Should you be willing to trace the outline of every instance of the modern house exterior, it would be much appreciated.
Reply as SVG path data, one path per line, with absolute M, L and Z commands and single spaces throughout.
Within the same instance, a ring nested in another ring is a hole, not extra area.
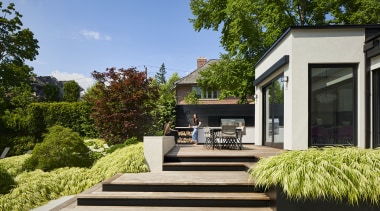
M 255 79 L 254 83 L 256 103 L 255 108 L 255 144 L 277 147 L 289 150 L 306 149 L 313 146 L 340 145 L 351 145 L 363 148 L 372 148 L 380 146 L 380 48 L 380 25 L 330 25 L 328 26 L 298 26 L 290 27 L 272 46 L 255 65 Z

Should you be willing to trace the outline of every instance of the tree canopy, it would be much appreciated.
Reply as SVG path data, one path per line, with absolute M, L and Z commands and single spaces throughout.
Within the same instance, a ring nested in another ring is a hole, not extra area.
M 380 2 L 377 0 L 312 0 L 260 0 L 256 1 L 250 0 L 190 0 L 190 6 L 194 17 L 190 21 L 197 32 L 203 29 L 221 31 L 221 36 L 220 43 L 227 52 L 225 56 L 222 56 L 221 60 L 229 61 L 236 60 L 236 67 L 230 64 L 228 68 L 235 73 L 229 76 L 220 72 L 225 71 L 222 64 L 217 64 L 212 67 L 214 70 L 203 74 L 199 84 L 207 85 L 211 85 L 215 88 L 229 90 L 231 95 L 242 97 L 242 99 L 251 94 L 249 89 L 235 90 L 239 83 L 248 84 L 252 84 L 254 77 L 242 77 L 238 80 L 234 79 L 235 75 L 246 75 L 245 71 L 252 71 L 253 67 L 250 69 L 242 69 L 240 62 L 246 62 L 253 66 L 263 54 L 284 31 L 290 26 L 311 25 L 346 24 L 376 24 L 380 23 Z
M 21 20 L 22 16 L 19 12 L 15 10 L 15 4 L 11 3 L 4 9 L 1 1 L 0 6 L 2 14 L 0 17 L 0 85 L 7 87 L 17 85 L 22 82 L 28 80 L 32 72 L 32 69 L 24 64 L 25 60 L 34 60 L 38 54 L 37 48 L 39 48 L 37 39 L 34 38 L 34 34 L 28 29 L 23 29 Z
M 78 101 L 78 100 L 80 96 L 80 87 L 79 85 L 76 81 L 72 80 L 65 83 L 63 89 L 63 101 L 70 102 L 74 102 Z
M 93 111 L 91 115 L 94 120 L 95 126 L 98 130 L 101 137 L 105 138 L 106 141 L 111 144 L 123 143 L 127 139 L 133 137 L 141 138 L 151 126 L 152 122 L 152 117 L 149 112 L 156 107 L 156 100 L 158 97 L 158 87 L 151 84 L 152 79 L 147 77 L 145 73 L 139 71 L 135 68 L 123 69 L 107 68 L 105 72 L 99 72 L 95 71 L 91 74 L 97 82 L 90 92 L 92 93 L 85 98 L 93 105 Z
M 156 73 L 155 78 L 159 84 L 165 84 L 166 82 L 166 70 L 165 65 L 163 62 L 158 72 Z

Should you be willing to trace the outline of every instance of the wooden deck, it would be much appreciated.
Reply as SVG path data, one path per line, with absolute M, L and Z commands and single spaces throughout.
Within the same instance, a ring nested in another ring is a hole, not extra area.
M 252 156 L 257 158 L 261 158 L 273 156 L 283 152 L 283 149 L 280 149 L 263 146 L 259 146 L 251 144 L 243 144 L 243 150 L 229 150 L 227 149 L 223 150 L 217 149 L 211 150 L 213 149 L 207 149 L 201 145 L 181 144 L 175 147 L 165 155 L 170 156 L 194 157 L 213 157 L 217 156 L 232 157 L 237 157 Z
M 177 168 L 185 170 L 174 170 L 133 174 L 134 173 L 119 174 L 89 189 L 78 195 L 73 199 L 64 203 L 52 210 L 165 210 L 251 210 L 270 211 L 271 200 L 265 193 L 253 190 L 255 184 L 249 183 L 247 171 L 241 170 L 228 170 L 224 171 L 212 170 L 215 165 L 226 168 L 230 166 L 252 162 L 245 162 L 245 159 L 256 159 L 277 155 L 284 150 L 262 146 L 248 145 L 244 145 L 242 150 L 221 150 L 217 149 L 213 150 L 207 149 L 200 145 L 180 144 L 167 153 L 165 159 L 177 159 L 180 161 L 170 161 L 164 164 L 180 165 Z M 205 167 L 206 170 L 186 170 L 186 165 L 195 165 Z

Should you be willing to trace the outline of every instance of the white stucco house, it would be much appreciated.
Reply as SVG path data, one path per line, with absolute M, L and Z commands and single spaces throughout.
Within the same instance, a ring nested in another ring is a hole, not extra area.
M 254 83 L 256 103 L 255 114 L 255 144 L 276 147 L 291 150 L 307 149 L 313 146 L 340 145 L 351 145 L 363 148 L 371 148 L 380 147 L 380 25 L 331 25 L 327 26 L 300 26 L 290 27 L 272 46 L 255 65 L 255 79 Z

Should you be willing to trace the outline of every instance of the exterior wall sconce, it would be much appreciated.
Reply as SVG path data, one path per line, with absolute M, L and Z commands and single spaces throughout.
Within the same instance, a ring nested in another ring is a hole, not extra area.
M 284 82 L 288 83 L 287 82 L 289 81 L 289 77 L 287 76 L 283 76 L 281 81 Z
M 257 99 L 258 97 L 258 95 L 256 94 L 252 96 L 255 98 L 253 99 Z

